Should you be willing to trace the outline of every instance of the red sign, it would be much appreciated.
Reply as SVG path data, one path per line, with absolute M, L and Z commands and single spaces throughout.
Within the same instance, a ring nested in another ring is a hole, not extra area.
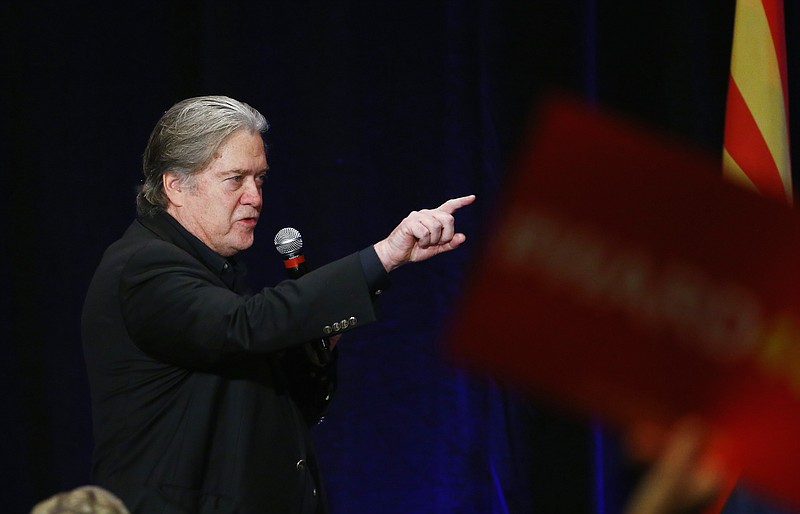
M 788 208 L 723 181 L 718 161 L 636 125 L 569 101 L 557 100 L 544 109 L 505 194 L 505 200 L 455 319 L 448 343 L 454 357 L 470 368 L 487 371 L 529 390 L 623 427 L 645 422 L 666 427 L 690 413 L 710 423 L 719 459 L 756 487 L 800 505 L 800 220 Z

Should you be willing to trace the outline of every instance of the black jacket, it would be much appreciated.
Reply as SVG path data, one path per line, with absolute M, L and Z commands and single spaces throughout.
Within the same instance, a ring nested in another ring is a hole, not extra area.
M 94 438 L 93 481 L 118 495 L 133 513 L 178 513 L 303 514 L 325 511 L 323 494 L 308 433 L 308 423 L 318 417 L 334 387 L 335 358 L 326 366 L 318 366 L 305 356 L 302 342 L 323 337 L 335 325 L 340 332 L 375 320 L 374 298 L 359 254 L 353 254 L 292 281 L 286 281 L 253 295 L 244 295 L 235 260 L 217 256 L 163 212 L 154 217 L 135 221 L 121 239 L 108 248 L 88 289 L 82 319 L 84 350 L 92 396 Z

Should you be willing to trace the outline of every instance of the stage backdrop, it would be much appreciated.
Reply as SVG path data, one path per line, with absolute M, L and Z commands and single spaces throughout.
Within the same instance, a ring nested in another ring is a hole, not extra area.
M 544 90 L 565 89 L 648 123 L 701 148 L 720 154 L 733 20 L 733 3 L 611 1 L 432 0 L 420 2 L 173 0 L 134 2 L 50 2 L 11 0 L 0 5 L 2 62 L 0 108 L 0 241 L 0 311 L 2 418 L 0 493 L 3 512 L 23 513 L 43 497 L 87 483 L 91 452 L 90 409 L 78 330 L 83 294 L 104 248 L 122 233 L 134 215 L 134 191 L 140 177 L 140 157 L 150 130 L 163 111 L 179 99 L 200 94 L 226 94 L 250 103 L 266 115 L 272 126 L 267 137 L 271 168 L 256 245 L 247 255 L 254 285 L 272 284 L 284 278 L 280 261 L 270 242 L 277 229 L 290 224 L 303 232 L 310 264 L 321 264 L 360 249 L 385 236 L 410 210 L 436 206 L 449 197 L 477 193 L 477 202 L 457 215 L 460 228 L 470 236 L 463 250 L 393 273 L 393 287 L 382 297 L 382 321 L 351 333 L 342 342 L 340 393 L 325 422 L 314 429 L 334 514 L 617 512 L 637 474 L 621 456 L 616 436 L 597 423 L 553 410 L 541 399 L 525 398 L 497 382 L 466 375 L 441 359 L 439 340 L 474 254 L 488 230 L 495 202 L 530 111 Z M 791 99 L 799 99 L 798 7 L 786 2 Z M 731 508 L 776 510 L 742 490 L 735 495 Z

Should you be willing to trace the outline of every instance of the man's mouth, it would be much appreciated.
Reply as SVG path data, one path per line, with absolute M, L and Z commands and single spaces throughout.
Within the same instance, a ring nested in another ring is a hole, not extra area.
M 255 217 L 246 217 L 238 220 L 236 221 L 242 223 L 247 226 L 255 226 L 259 218 Z

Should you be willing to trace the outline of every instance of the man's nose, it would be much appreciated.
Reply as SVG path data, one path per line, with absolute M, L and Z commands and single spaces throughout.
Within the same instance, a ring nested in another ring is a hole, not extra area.
M 262 200 L 261 189 L 256 183 L 255 178 L 250 177 L 246 180 L 245 189 L 240 200 L 243 205 L 251 205 L 257 208 L 261 207 Z

